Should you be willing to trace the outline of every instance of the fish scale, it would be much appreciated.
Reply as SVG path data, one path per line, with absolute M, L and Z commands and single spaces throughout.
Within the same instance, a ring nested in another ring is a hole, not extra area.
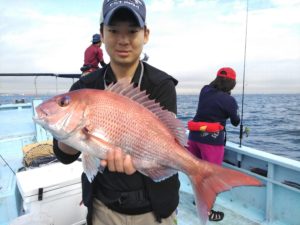
M 160 134 L 166 132 L 158 129 L 150 129 L 151 123 L 144 119 L 144 120 L 131 114 L 130 113 L 130 109 L 134 108 L 135 102 L 127 102 L 126 106 L 130 108 L 124 116 L 121 111 L 115 108 L 107 120 L 106 116 L 92 117 L 92 122 L 98 124 L 103 124 L 103 128 L 107 130 L 107 136 L 110 140 L 114 140 L 116 146 L 122 146 L 124 151 L 128 152 L 133 151 L 132 154 L 137 158 L 142 158 L 150 160 L 152 159 L 151 154 L 146 151 L 141 151 L 141 149 L 154 149 L 158 146 L 152 143 L 156 143 L 153 139 L 149 141 L 149 137 L 156 137 Z M 105 112 L 109 110 L 112 106 L 113 102 L 110 102 L 110 105 L 104 104 L 108 107 L 102 107 L 98 109 L 101 113 L 106 114 Z M 148 129 L 144 130 L 145 129 L 139 125 L 144 123 Z M 101 120 L 97 122 L 97 118 L 104 118 Z M 93 107 L 95 111 L 96 111 L 96 107 Z M 138 149 L 137 152 L 133 150 Z M 114 121 L 118 121 L 117 123 Z M 142 114 L 143 112 L 139 113 Z M 97 113 L 94 114 L 97 115 Z

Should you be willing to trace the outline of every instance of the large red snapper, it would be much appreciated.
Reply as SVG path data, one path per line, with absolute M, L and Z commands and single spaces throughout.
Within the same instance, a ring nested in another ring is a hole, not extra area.
M 99 158 L 105 159 L 107 150 L 119 147 L 126 153 L 131 155 L 134 165 L 138 171 L 158 182 L 171 176 L 179 171 L 184 172 L 190 179 L 195 193 L 198 212 L 202 224 L 206 223 L 208 215 L 218 193 L 228 190 L 235 186 L 250 185 L 258 186 L 262 183 L 255 178 L 239 172 L 221 167 L 198 159 L 188 152 L 185 147 L 186 143 L 185 129 L 173 113 L 163 109 L 154 100 L 150 100 L 145 93 L 130 85 L 119 82 L 105 90 L 83 89 L 74 91 L 56 96 L 36 107 L 37 116 L 34 120 L 48 130 L 60 141 L 77 149 L 83 153 L 82 159 L 84 171 L 91 182 L 99 170 Z

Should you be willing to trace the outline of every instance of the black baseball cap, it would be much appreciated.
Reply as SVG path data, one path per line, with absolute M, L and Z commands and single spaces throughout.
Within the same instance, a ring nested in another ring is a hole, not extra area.
M 143 0 L 104 0 L 103 5 L 102 11 L 103 15 L 103 22 L 105 25 L 109 25 L 114 14 L 114 13 L 120 9 L 126 9 L 133 13 L 137 20 L 138 24 L 141 28 L 145 26 L 146 16 L 146 8 L 145 4 Z

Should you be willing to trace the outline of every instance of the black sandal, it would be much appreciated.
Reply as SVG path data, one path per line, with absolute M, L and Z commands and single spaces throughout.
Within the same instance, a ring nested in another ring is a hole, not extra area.
M 224 218 L 224 214 L 223 212 L 211 210 L 208 217 L 209 219 L 209 221 L 220 221 Z

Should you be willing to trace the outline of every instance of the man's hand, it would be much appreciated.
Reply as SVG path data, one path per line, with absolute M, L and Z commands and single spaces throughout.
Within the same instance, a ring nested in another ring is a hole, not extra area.
M 107 166 L 109 171 L 113 172 L 117 172 L 124 173 L 128 175 L 131 175 L 137 171 L 133 165 L 132 160 L 130 155 L 124 155 L 121 149 L 119 148 L 117 148 L 113 150 L 109 150 L 107 153 L 107 159 L 105 160 L 101 160 L 100 164 L 102 165 L 100 166 L 106 167 Z

